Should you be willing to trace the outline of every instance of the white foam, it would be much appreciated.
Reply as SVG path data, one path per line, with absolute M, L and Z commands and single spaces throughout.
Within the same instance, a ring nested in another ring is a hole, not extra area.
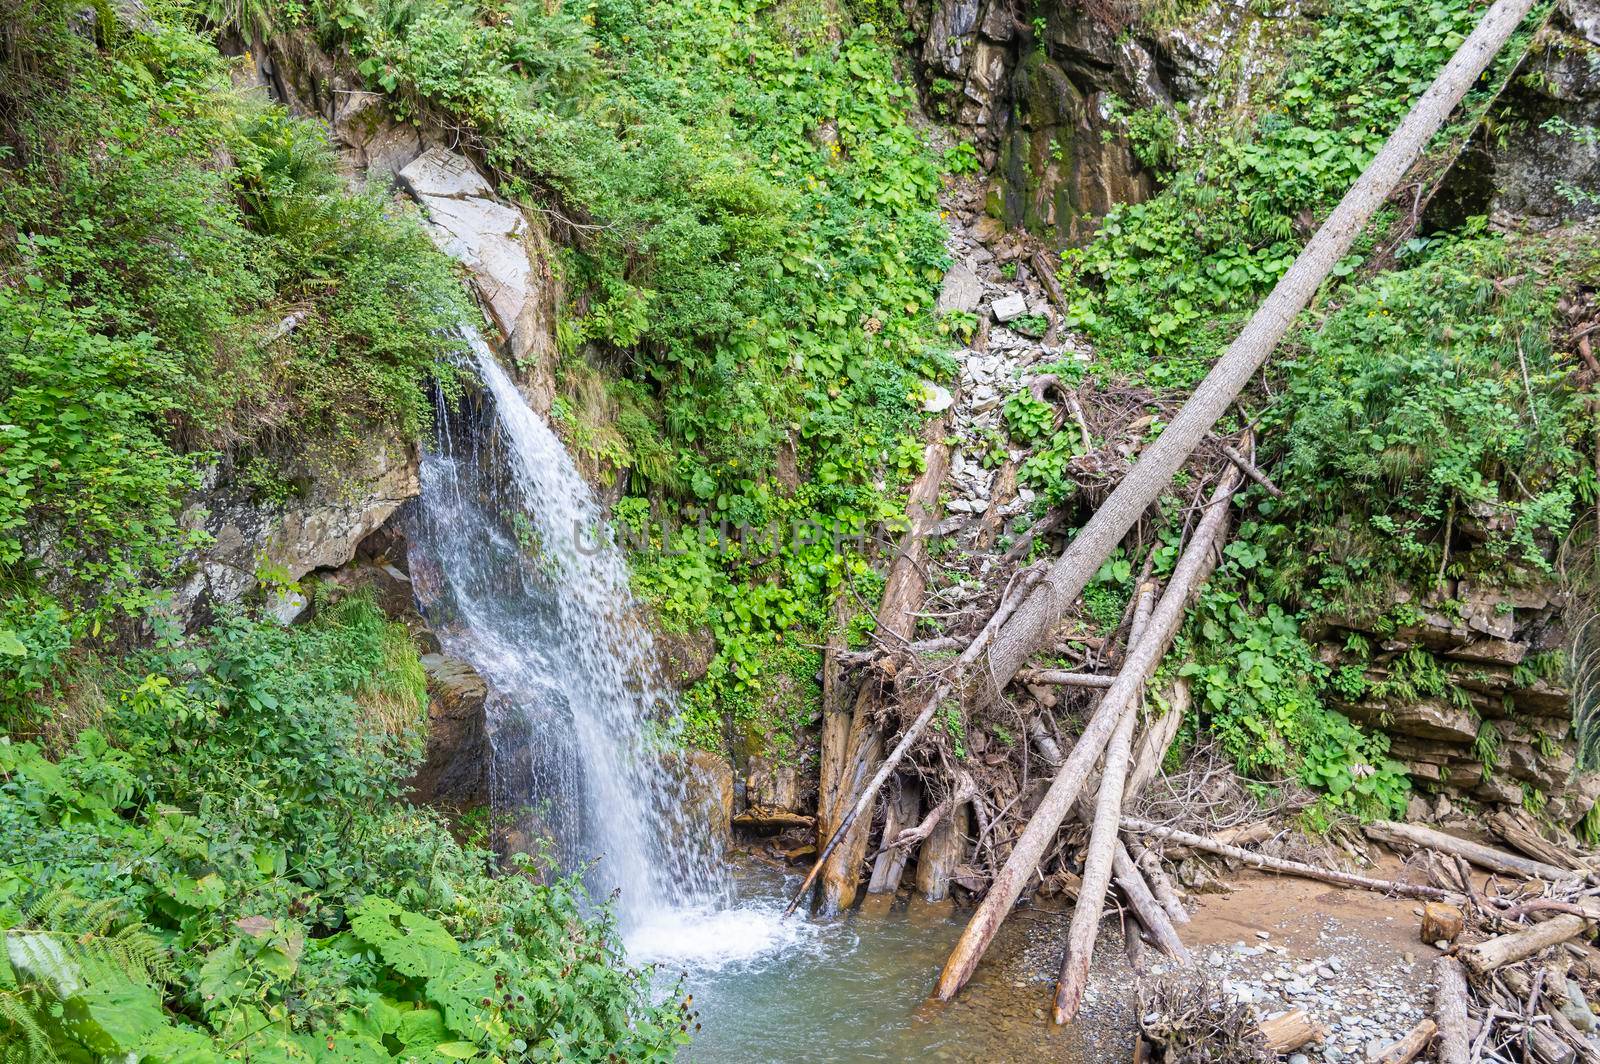
M 751 902 L 732 908 L 704 908 L 661 911 L 625 932 L 624 942 L 630 962 L 641 965 L 656 964 L 669 976 L 680 970 L 704 973 L 796 952 L 823 952 L 822 926 L 798 916 L 784 918 L 781 905 L 774 902 Z

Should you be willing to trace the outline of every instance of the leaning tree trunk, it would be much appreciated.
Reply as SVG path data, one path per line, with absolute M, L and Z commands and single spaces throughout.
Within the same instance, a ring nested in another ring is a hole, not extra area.
M 1048 573 L 980 651 L 982 661 L 961 676 L 964 698 L 987 701 L 998 697 L 1015 673 L 1042 644 L 1095 572 L 1164 489 L 1246 385 L 1431 138 L 1532 8 L 1534 0 L 1497 0 L 1338 204 L 1187 402 L 1076 537 Z M 1074 764 L 1075 757 L 1058 773 L 1051 793 L 1064 781 L 1071 800 L 1059 804 L 1059 815 L 1034 818 L 947 962 L 934 995 L 948 1001 L 967 980 L 1076 796 L 1079 784 L 1115 726 L 1116 713 L 1104 722 L 1088 764 Z M 1030 837 L 1036 825 L 1049 827 L 1045 837 Z M 1115 701 L 1110 691 L 1101 706 Z M 1105 714 L 1097 713 L 1091 732 Z
M 1074 539 L 1049 572 L 987 646 L 981 664 L 963 676 L 965 698 L 984 702 L 997 699 L 1013 675 L 1039 648 L 1095 572 L 1164 489 L 1245 386 L 1431 138 L 1531 9 L 1535 0 L 1497 0 L 1380 150 L 1183 407 Z
M 907 510 L 910 521 L 886 579 L 881 607 L 877 619 L 879 636 L 895 642 L 908 642 L 914 631 L 926 584 L 927 538 L 938 519 L 939 493 L 949 463 L 950 447 L 946 440 L 947 415 L 932 420 L 924 430 L 924 468 L 908 493 Z M 848 814 L 849 804 L 882 760 L 883 739 L 877 721 L 885 695 L 881 684 L 868 677 L 857 693 L 843 757 L 835 776 L 833 793 L 819 796 L 818 845 L 830 840 Z M 833 914 L 854 904 L 871 829 L 870 817 L 850 823 L 830 854 L 819 858 L 822 881 L 821 910 Z

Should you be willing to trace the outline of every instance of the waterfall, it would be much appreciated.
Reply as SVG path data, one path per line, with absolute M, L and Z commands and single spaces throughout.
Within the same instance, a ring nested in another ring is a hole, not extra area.
M 728 878 L 705 820 L 693 811 L 660 729 L 672 702 L 658 678 L 652 642 L 631 596 L 626 561 L 608 535 L 600 504 L 546 421 L 531 409 L 476 331 L 467 330 L 474 372 L 484 387 L 482 402 L 441 403 L 437 439 L 422 457 L 422 492 L 411 538 L 412 568 L 420 603 L 447 652 L 467 660 L 483 675 L 492 692 L 488 711 L 493 809 L 500 841 L 512 849 L 529 849 L 548 837 L 563 870 L 585 869 L 590 892 L 598 898 L 614 893 L 623 938 L 686 912 L 724 911 L 731 900 Z

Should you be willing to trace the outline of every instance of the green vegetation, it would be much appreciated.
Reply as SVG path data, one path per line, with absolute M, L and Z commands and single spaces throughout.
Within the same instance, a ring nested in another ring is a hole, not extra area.
M 179 506 L 210 463 L 225 460 L 265 500 L 292 494 L 268 458 L 286 432 L 309 454 L 336 454 L 380 434 L 413 439 L 430 421 L 428 390 L 449 380 L 465 298 L 454 268 L 396 202 L 348 190 L 318 127 L 235 91 L 232 67 L 184 9 L 156 5 L 136 28 L 40 0 L 19 11 L 0 49 L 0 455 L 0 821 L 0 1060 L 296 1060 L 672 1058 L 685 1033 L 687 1009 L 653 1003 L 648 978 L 623 964 L 607 911 L 537 860 L 498 870 L 488 852 L 455 842 L 440 817 L 403 801 L 424 725 L 422 669 L 409 637 L 364 599 L 317 599 L 312 622 L 288 630 L 245 611 L 223 614 L 209 630 L 183 635 L 162 609 L 194 537 L 179 520 Z
M 1587 454 L 1585 401 L 1572 382 L 1572 365 L 1552 352 L 1553 311 L 1564 284 L 1596 275 L 1592 252 L 1564 251 L 1557 242 L 1476 238 L 1447 243 L 1420 265 L 1384 274 L 1344 294 L 1337 309 L 1303 333 L 1285 366 L 1286 385 L 1264 420 L 1285 445 L 1275 473 L 1286 497 L 1274 507 L 1275 527 L 1262 540 L 1283 563 L 1277 593 L 1313 610 L 1385 607 L 1396 586 L 1430 587 L 1442 575 L 1550 571 L 1546 546 L 1568 528 L 1575 503 L 1595 500 L 1595 473 Z M 1470 522 L 1483 527 L 1483 542 L 1469 553 L 1445 556 L 1446 531 Z
M 1249 312 L 1289 265 L 1317 219 L 1331 209 L 1478 19 L 1478 6 L 1470 0 L 1434 0 L 1420 7 L 1387 0 L 1355 0 L 1332 7 L 1270 95 L 1271 102 L 1247 130 L 1220 134 L 1176 150 L 1173 174 L 1162 192 L 1147 202 L 1115 207 L 1090 246 L 1068 253 L 1070 320 L 1096 343 L 1104 364 L 1159 386 L 1186 386 L 1197 381 Z M 1142 155 L 1174 157 L 1159 124 L 1144 118 L 1138 128 Z M 1360 259 L 1354 256 L 1334 272 L 1347 277 Z M 1525 42 L 1509 45 L 1503 56 L 1519 55 Z
M 1568 531 L 1577 505 L 1594 505 L 1593 429 L 1573 379 L 1574 366 L 1551 345 L 1556 303 L 1566 286 L 1593 282 L 1594 259 L 1585 242 L 1510 240 L 1483 236 L 1481 219 L 1460 232 L 1414 239 L 1398 250 L 1399 267 L 1353 284 L 1358 268 L 1393 219 L 1380 218 L 1336 271 L 1328 291 L 1271 365 L 1254 421 L 1284 498 L 1248 493 L 1255 517 L 1242 525 L 1186 630 L 1187 667 L 1203 724 L 1245 771 L 1269 780 L 1294 779 L 1325 791 L 1333 805 L 1363 814 L 1400 812 L 1409 784 L 1381 734 L 1367 734 L 1329 706 L 1338 701 L 1468 700 L 1432 656 L 1419 649 L 1393 662 L 1385 683 L 1369 684 L 1361 665 L 1323 666 L 1303 632 L 1332 616 L 1379 615 L 1407 594 L 1417 601 L 1444 577 L 1494 575 L 1514 582 L 1550 572 L 1551 545 Z M 1437 0 L 1420 9 L 1386 0 L 1359 0 L 1327 10 L 1262 106 L 1234 124 L 1192 133 L 1181 146 L 1167 111 L 1128 112 L 1113 104 L 1144 164 L 1164 174 L 1164 188 L 1147 202 L 1115 207 L 1092 243 L 1064 254 L 1069 321 L 1098 347 L 1092 373 L 1114 385 L 1183 390 L 1198 380 L 1478 18 L 1481 6 L 1466 0 Z M 1072 428 L 1054 429 L 1051 406 L 1019 391 L 1004 406 L 1011 439 L 1035 449 L 1020 477 L 1055 503 L 1071 492 L 1064 462 L 1079 444 Z M 1121 604 L 1103 572 L 1084 594 L 1091 619 L 1103 628 L 1117 624 Z M 1453 144 L 1484 112 L 1493 93 L 1479 89 L 1439 144 Z M 1485 81 L 1498 85 L 1526 43 L 1510 45 Z M 1472 549 L 1448 546 L 1470 525 Z
M 38 744 L 0 740 L 0 1025 L 0 1058 L 43 1062 L 133 1055 L 151 1061 L 292 1060 L 323 1061 L 598 1059 L 613 1051 L 630 1060 L 671 1060 L 684 1022 L 677 1005 L 652 1006 L 646 981 L 623 966 L 604 914 L 585 918 L 581 887 L 527 862 L 514 874 L 490 877 L 491 855 L 455 843 L 436 814 L 412 809 L 401 800 L 401 783 L 415 762 L 424 708 L 421 669 L 406 630 L 385 620 L 367 598 L 318 601 L 316 621 L 291 631 L 236 615 L 195 637 L 103 666 L 74 693 L 84 731 L 52 758 Z
M 345 192 L 316 126 L 239 98 L 229 86 L 227 63 L 203 37 L 160 21 L 134 34 L 107 20 L 102 46 L 69 30 L 67 8 L 42 0 L 30 8 L 36 32 L 18 34 L 3 62 L 0 212 L 11 239 L 0 253 L 0 410 L 5 458 L 0 510 L 0 695 L 12 703 L 51 687 L 76 643 L 110 644 L 150 607 L 190 539 L 176 522 L 179 500 L 218 449 L 246 458 L 258 441 L 284 429 L 352 442 L 379 425 L 414 434 L 426 420 L 428 377 L 450 352 L 463 297 L 450 266 L 412 220 L 393 217 L 383 201 Z M 277 325 L 293 312 L 298 325 L 280 337 Z

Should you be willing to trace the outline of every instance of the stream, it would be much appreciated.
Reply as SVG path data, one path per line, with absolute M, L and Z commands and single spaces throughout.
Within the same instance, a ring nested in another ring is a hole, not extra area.
M 583 871 L 591 897 L 612 899 L 630 962 L 655 965 L 659 993 L 692 992 L 701 1028 L 683 1058 L 695 1062 L 1105 1060 L 1089 1049 L 1097 1024 L 1054 1033 L 1044 1021 L 1064 928 L 1056 913 L 1011 920 L 975 981 L 955 1004 L 938 1009 L 923 1002 L 964 921 L 953 910 L 914 902 L 818 921 L 780 915 L 799 877 L 709 843 L 709 814 L 673 768 L 672 740 L 657 723 L 670 716 L 671 696 L 657 678 L 654 652 L 630 593 L 626 560 L 607 538 L 600 504 L 546 421 L 531 409 L 485 343 L 468 330 L 472 360 L 465 368 L 482 383 L 483 393 L 441 403 L 436 441 L 422 456 L 422 495 L 411 529 L 411 565 L 418 603 L 448 653 L 467 659 L 492 689 L 487 708 L 495 844 L 503 851 L 546 850 L 561 869 Z

